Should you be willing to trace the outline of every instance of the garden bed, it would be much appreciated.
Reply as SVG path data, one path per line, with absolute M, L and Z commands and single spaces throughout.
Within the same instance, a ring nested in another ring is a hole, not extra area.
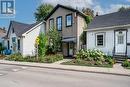
M 82 66 L 86 66 L 99 67 L 103 67 L 112 68 L 113 66 L 113 64 L 109 64 L 108 62 L 103 62 L 105 63 L 101 64 L 95 61 L 91 61 L 79 60 L 74 59 L 74 60 L 66 62 L 61 63 L 64 65 L 73 65 Z
M 63 60 L 63 55 L 59 54 L 49 55 L 47 55 L 41 58 L 42 57 L 38 58 L 34 57 L 36 56 L 29 56 L 23 57 L 21 54 L 17 53 L 18 54 L 13 54 L 7 57 L 6 60 L 13 61 L 26 62 L 33 62 L 46 63 L 53 63 L 60 60 Z
M 0 59 L 4 59 L 6 56 L 5 55 L 1 55 L 0 53 Z
M 106 56 L 102 51 L 94 49 L 92 50 L 82 50 L 84 49 L 80 50 L 76 55 L 76 58 L 74 60 L 67 62 L 62 63 L 62 64 L 69 65 L 73 65 L 86 66 L 101 67 L 106 67 L 110 68 L 114 66 L 113 65 L 115 62 L 111 56 Z

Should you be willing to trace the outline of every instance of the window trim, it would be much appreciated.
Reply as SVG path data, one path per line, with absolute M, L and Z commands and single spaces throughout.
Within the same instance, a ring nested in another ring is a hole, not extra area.
M 104 35 L 106 35 L 105 32 L 99 32 L 101 33 L 96 33 L 95 36 L 96 41 L 95 39 L 96 42 L 95 43 L 96 47 L 104 47 L 105 45 L 106 36 Z M 98 45 L 97 42 L 97 35 L 103 35 L 103 45 Z
M 73 20 L 73 16 L 71 12 L 70 14 L 67 14 L 66 17 L 66 27 L 71 27 L 73 23 L 72 24 Z M 67 16 L 71 16 L 72 17 L 71 20 L 71 25 L 67 25 Z
M 50 28 L 50 21 L 53 20 L 53 27 L 54 25 L 54 18 L 50 18 L 49 21 L 49 30 Z
M 62 31 L 62 16 L 58 16 L 56 19 L 56 27 L 58 31 Z M 58 18 L 61 18 L 61 30 L 58 30 Z

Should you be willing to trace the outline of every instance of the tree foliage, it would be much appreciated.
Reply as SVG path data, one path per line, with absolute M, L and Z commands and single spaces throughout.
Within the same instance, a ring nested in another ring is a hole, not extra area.
M 80 36 L 80 39 L 83 45 L 87 44 L 86 43 L 86 32 L 84 30 L 83 32 Z
M 94 11 L 92 9 L 88 8 L 84 8 L 83 7 L 82 12 L 86 15 L 85 20 L 88 25 L 92 20 L 94 16 Z
M 40 33 L 39 38 L 38 53 L 40 57 L 44 57 L 46 52 L 47 40 L 47 38 L 44 33 Z
M 56 28 L 53 28 L 49 30 L 48 34 L 49 42 L 49 46 L 51 47 L 53 52 L 55 53 L 59 51 L 61 47 L 61 38 L 59 33 Z
M 85 15 L 90 16 L 93 18 L 94 16 L 94 11 L 92 9 L 88 8 L 83 8 L 82 11 Z
M 128 10 L 130 10 L 130 7 L 121 7 L 121 9 L 120 7 L 118 11 L 120 12 Z
M 43 4 L 39 6 L 34 14 L 35 14 L 36 21 L 40 21 L 44 20 L 47 15 L 51 12 L 54 7 L 52 5 L 48 4 Z

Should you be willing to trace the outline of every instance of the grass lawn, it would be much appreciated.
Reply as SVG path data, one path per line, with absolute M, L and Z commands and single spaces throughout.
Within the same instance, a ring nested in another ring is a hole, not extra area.
M 61 63 L 64 65 L 73 65 L 82 66 L 86 66 L 97 67 L 101 67 L 112 68 L 113 66 L 113 65 L 106 62 L 105 62 L 101 64 L 100 63 L 100 62 L 91 61 L 79 60 L 75 60 L 74 58 L 74 60 L 66 62 Z

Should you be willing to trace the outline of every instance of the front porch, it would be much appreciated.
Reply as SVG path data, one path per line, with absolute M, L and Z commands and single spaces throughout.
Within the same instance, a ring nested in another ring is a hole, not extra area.
M 76 38 L 65 38 L 63 39 L 62 40 L 62 51 L 64 56 L 67 57 L 74 57 L 74 56 L 76 53 Z

